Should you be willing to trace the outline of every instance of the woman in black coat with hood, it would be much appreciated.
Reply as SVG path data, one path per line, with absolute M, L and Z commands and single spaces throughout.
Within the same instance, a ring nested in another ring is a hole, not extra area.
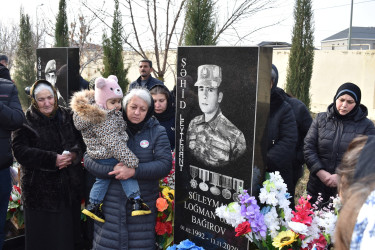
M 375 135 L 375 128 L 373 122 L 366 118 L 368 113 L 366 107 L 360 103 L 361 99 L 361 90 L 357 85 L 348 82 L 339 87 L 333 99 L 333 103 L 329 105 L 326 112 L 319 113 L 313 122 L 305 138 L 304 153 L 307 166 L 310 171 L 309 180 L 307 186 L 307 193 L 312 196 L 311 203 L 316 202 L 319 195 L 323 198 L 322 203 L 328 202 L 331 196 L 337 195 L 337 186 L 338 180 L 335 172 L 350 142 L 359 135 Z

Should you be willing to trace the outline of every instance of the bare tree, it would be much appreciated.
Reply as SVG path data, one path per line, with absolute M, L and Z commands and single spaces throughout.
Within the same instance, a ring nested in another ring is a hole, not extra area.
M 9 60 L 8 68 L 11 70 L 15 56 L 15 54 L 17 47 L 19 39 L 19 35 L 20 29 L 19 24 L 17 24 L 3 25 L 0 21 L 0 54 L 5 54 L 8 56 Z
M 181 45 L 181 39 L 185 26 L 185 10 L 186 0 L 144 0 L 140 1 L 124 0 L 121 5 L 127 10 L 121 12 L 124 13 L 124 29 L 123 42 L 132 50 L 142 57 L 149 59 L 150 54 L 146 52 L 152 50 L 155 57 L 156 65 L 154 72 L 157 77 L 162 80 L 169 66 L 167 62 L 168 53 L 171 48 Z M 218 22 L 214 39 L 217 43 L 221 36 L 227 32 L 234 32 L 236 35 L 233 44 L 263 27 L 254 27 L 249 25 L 246 33 L 241 33 L 237 31 L 237 25 L 246 19 L 256 14 L 261 11 L 275 7 L 275 3 L 279 0 L 235 0 L 231 1 L 221 0 L 216 1 L 218 14 L 217 15 Z M 104 16 L 109 14 L 94 6 L 86 0 L 81 3 L 90 11 L 100 19 L 107 28 L 111 28 L 105 18 L 99 18 L 99 13 Z M 271 25 L 262 25 L 265 27 Z
M 80 75 L 85 68 L 85 67 L 91 63 L 96 61 L 102 58 L 103 52 L 102 46 L 97 45 L 92 42 L 91 36 L 94 32 L 94 29 L 96 25 L 95 20 L 96 20 L 95 16 L 85 16 L 81 13 L 80 13 L 77 20 L 75 19 L 71 22 L 70 26 L 69 35 L 70 45 L 74 47 L 78 47 L 80 52 Z

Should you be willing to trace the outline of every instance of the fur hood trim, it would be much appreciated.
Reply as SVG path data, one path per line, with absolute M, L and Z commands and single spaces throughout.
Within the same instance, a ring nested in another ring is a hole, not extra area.
M 106 118 L 107 114 L 107 112 L 99 107 L 99 106 L 95 104 L 95 91 L 93 90 L 81 90 L 83 91 L 75 92 L 73 96 L 70 104 L 71 108 L 78 117 L 84 121 L 89 123 L 96 124 L 103 122 Z

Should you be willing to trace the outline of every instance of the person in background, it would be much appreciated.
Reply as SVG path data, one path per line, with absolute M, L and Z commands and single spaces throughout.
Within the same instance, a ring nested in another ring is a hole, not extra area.
M 333 98 L 333 103 L 329 105 L 326 112 L 319 113 L 314 120 L 305 138 L 304 153 L 306 164 L 310 171 L 309 179 L 307 185 L 307 192 L 311 197 L 311 203 L 316 202 L 319 194 L 321 194 L 323 205 L 333 196 L 337 194 L 338 177 L 335 172 L 342 159 L 343 155 L 347 149 L 350 142 L 356 137 L 360 135 L 375 135 L 375 127 L 373 122 L 367 118 L 367 108 L 361 102 L 361 90 L 357 85 L 347 82 L 340 86 Z
M 156 200 L 159 196 L 159 179 L 167 176 L 172 167 L 172 159 L 170 145 L 165 129 L 159 123 L 152 115 L 154 111 L 154 107 L 152 98 L 148 90 L 143 88 L 134 88 L 123 98 L 123 117 L 127 124 L 127 131 L 129 139 L 127 144 L 129 148 L 139 159 L 139 163 L 138 168 L 134 169 L 126 167 L 121 163 L 114 166 L 102 165 L 98 164 L 85 153 L 84 159 L 85 167 L 94 175 L 101 178 L 109 178 L 111 182 L 103 203 L 103 211 L 107 222 L 104 223 L 95 222 L 93 249 L 111 249 L 115 250 L 146 249 L 155 249 L 155 229 L 157 209 L 156 208 Z M 124 180 L 129 178 L 133 178 L 137 180 L 145 203 L 150 206 L 152 213 L 147 215 L 139 216 L 131 216 L 131 203 L 127 201 L 119 180 Z
M 4 230 L 9 199 L 12 187 L 11 180 L 10 167 L 13 163 L 13 157 L 11 149 L 11 132 L 21 127 L 25 119 L 18 96 L 17 88 L 13 82 L 7 79 L 0 79 L 0 94 L 1 92 L 0 101 L 0 249 L 2 249 L 5 236 Z
M 304 103 L 298 99 L 293 97 L 290 95 L 284 92 L 285 91 L 277 86 L 279 76 L 277 68 L 273 63 L 272 65 L 272 69 L 274 73 L 274 83 L 276 87 L 275 91 L 281 96 L 282 96 L 287 103 L 291 106 L 296 120 L 297 129 L 298 133 L 298 138 L 295 153 L 293 160 L 293 186 L 295 190 L 295 188 L 299 179 L 303 176 L 303 166 L 305 162 L 303 152 L 304 139 L 310 127 L 312 122 L 312 118 L 308 109 Z M 295 193 L 294 189 L 291 193 Z
M 8 64 L 9 60 L 8 62 L 8 57 L 5 55 L 0 55 L 0 78 L 6 79 L 12 81 L 11 77 L 10 76 L 9 69 L 7 68 Z
M 73 249 L 81 243 L 80 232 L 80 215 L 82 169 L 80 163 L 83 153 L 83 145 L 81 136 L 74 126 L 71 111 L 57 105 L 57 93 L 52 84 L 45 80 L 38 80 L 32 86 L 30 92 L 32 103 L 26 112 L 26 121 L 22 127 L 13 133 L 12 147 L 16 160 L 21 164 L 21 188 L 23 193 L 22 197 L 24 206 L 25 228 L 25 249 L 55 249 L 68 250 Z
M 127 146 L 128 136 L 126 132 L 126 123 L 123 119 L 121 114 L 121 102 L 123 95 L 116 76 L 111 75 L 107 78 L 98 77 L 95 82 L 95 90 L 86 90 L 74 93 L 71 103 L 71 107 L 74 113 L 73 118 L 75 127 L 82 133 L 83 139 L 87 147 L 86 153 L 98 163 L 101 164 L 113 166 L 120 162 L 131 168 L 137 168 L 139 160 Z M 88 216 L 96 220 L 104 223 L 105 219 L 102 213 L 102 202 L 107 191 L 110 180 L 106 179 L 97 178 L 90 192 L 90 202 L 82 212 Z M 139 189 L 138 183 L 135 179 L 131 178 L 120 182 L 127 197 L 132 203 L 132 215 L 134 216 L 152 213 L 147 205 L 143 203 Z
M 172 151 L 175 149 L 175 108 L 172 94 L 164 84 L 158 84 L 151 88 L 150 92 L 154 101 L 154 115 L 158 120 L 161 125 L 165 128 L 169 139 Z
M 375 150 L 375 136 L 360 136 L 356 138 L 349 144 L 348 149 L 343 156 L 342 162 L 337 169 L 338 181 L 338 190 L 342 204 L 336 225 L 335 231 L 334 244 L 334 249 L 372 249 L 375 243 L 375 234 L 374 236 L 375 220 L 374 212 L 375 206 L 375 163 L 373 159 L 373 155 Z
M 294 209 L 294 192 L 295 188 L 293 180 L 293 161 L 295 157 L 295 153 L 298 135 L 296 120 L 292 108 L 281 94 L 276 90 L 278 79 L 277 70 L 276 72 L 273 67 L 271 70 L 271 86 L 270 111 L 268 125 L 268 139 L 267 162 L 267 171 L 270 172 L 279 171 L 284 181 L 291 196 L 290 203 L 291 201 L 290 207 Z
M 132 82 L 129 86 L 129 90 L 137 86 L 147 88 L 149 91 L 154 85 L 159 84 L 164 85 L 165 84 L 161 81 L 151 76 L 151 74 L 153 71 L 152 65 L 152 61 L 151 61 L 147 59 L 142 59 L 144 60 L 139 61 L 139 70 L 140 76 L 137 80 Z

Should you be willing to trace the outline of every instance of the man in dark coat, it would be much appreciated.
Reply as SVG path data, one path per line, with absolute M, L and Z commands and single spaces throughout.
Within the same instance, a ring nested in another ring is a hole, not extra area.
M 298 135 L 298 139 L 295 152 L 295 156 L 293 160 L 293 183 L 295 188 L 298 181 L 303 175 L 303 164 L 305 163 L 304 158 L 303 151 L 304 139 L 309 129 L 312 122 L 312 118 L 308 109 L 304 103 L 298 99 L 293 97 L 290 95 L 284 92 L 284 90 L 278 87 L 274 90 L 285 99 L 289 104 L 292 108 L 296 120 Z M 278 77 L 278 71 L 275 65 L 272 65 L 272 69 L 274 70 L 276 75 L 275 78 L 275 85 L 277 85 Z
M 24 116 L 18 96 L 18 92 L 16 86 L 10 80 L 0 79 L 0 94 L 1 92 L 0 101 L 0 249 L 2 249 L 5 234 L 4 231 L 6 216 L 11 189 L 11 179 L 9 167 L 13 164 L 13 156 L 11 150 L 11 133 L 12 131 L 21 127 L 24 121 Z
M 9 74 L 9 69 L 7 68 L 8 62 L 8 57 L 5 55 L 0 55 L 0 78 L 6 79 L 11 81 L 10 72 Z
M 153 71 L 152 65 L 152 61 L 145 59 L 144 59 L 139 62 L 139 70 L 140 76 L 137 80 L 132 82 L 129 86 L 129 90 L 137 86 L 145 87 L 149 90 L 157 84 L 161 84 L 163 85 L 165 84 L 161 81 L 157 79 L 152 77 L 151 74 Z
M 270 172 L 279 171 L 286 184 L 291 197 L 290 201 L 291 203 L 290 207 L 294 207 L 294 193 L 295 187 L 293 183 L 293 160 L 295 156 L 295 150 L 298 137 L 296 120 L 292 108 L 284 98 L 276 91 L 277 78 L 278 76 L 273 69 L 271 76 L 271 90 L 270 111 L 268 127 L 268 140 L 267 163 L 267 171 Z

